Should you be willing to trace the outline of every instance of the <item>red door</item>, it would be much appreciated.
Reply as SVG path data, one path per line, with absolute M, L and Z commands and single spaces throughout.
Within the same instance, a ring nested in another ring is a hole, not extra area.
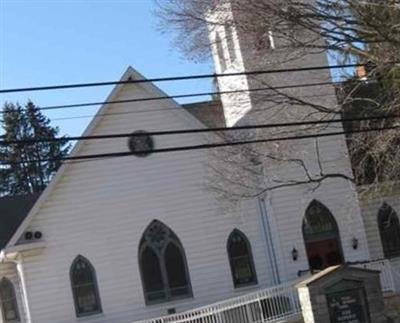
M 306 246 L 309 263 L 311 271 L 316 271 L 321 270 L 330 266 L 341 264 L 343 262 L 343 258 L 341 249 L 340 244 L 337 238 L 329 239 L 311 242 L 306 242 Z
M 335 219 L 329 209 L 320 202 L 316 200 L 313 200 L 306 210 L 305 216 L 303 220 L 303 235 L 311 272 L 318 271 L 330 266 L 341 264 L 343 261 L 343 255 L 341 247 L 339 230 Z

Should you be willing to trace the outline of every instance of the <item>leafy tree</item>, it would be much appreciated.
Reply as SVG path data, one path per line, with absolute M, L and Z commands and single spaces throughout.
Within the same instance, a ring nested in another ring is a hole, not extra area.
M 3 110 L 3 118 L 1 121 L 4 133 L 1 138 L 5 141 L 28 141 L 24 143 L 6 143 L 0 146 L 0 157 L 1 161 L 0 176 L 0 195 L 11 195 L 40 192 L 45 189 L 50 180 L 61 164 L 60 158 L 64 157 L 68 154 L 70 146 L 67 144 L 67 140 L 42 142 L 28 142 L 31 140 L 41 138 L 51 139 L 57 137 L 59 133 L 59 129 L 50 125 L 50 121 L 33 102 L 29 101 L 24 107 L 17 103 L 5 103 Z

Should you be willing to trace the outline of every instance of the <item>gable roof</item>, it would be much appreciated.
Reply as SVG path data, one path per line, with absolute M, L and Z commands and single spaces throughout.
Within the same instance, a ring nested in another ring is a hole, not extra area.
M 19 226 L 23 221 L 38 198 L 41 193 L 32 194 L 12 196 L 8 196 L 0 198 L 0 250 L 4 248 L 12 236 Z
M 0 248 L 1 249 L 10 247 L 16 244 L 19 238 L 28 227 L 32 219 L 40 209 L 42 205 L 61 179 L 67 168 L 68 164 L 63 163 L 52 180 L 37 200 L 29 210 L 27 215 L 22 220 L 6 244 Z M 200 128 L 212 123 L 210 116 L 206 113 L 200 113 L 198 109 L 202 104 L 210 109 L 213 108 L 211 104 L 205 102 L 186 105 L 184 109 L 181 105 L 171 98 L 170 101 L 176 108 L 180 108 L 184 111 L 190 112 L 188 113 L 181 114 L 179 109 L 175 109 L 173 113 L 178 113 L 184 117 L 189 121 L 193 122 Z M 96 114 L 83 133 L 82 136 L 88 136 L 96 127 L 100 122 L 108 109 L 111 105 L 107 102 L 113 101 L 125 84 L 116 84 Z M 120 81 L 126 81 L 131 79 L 136 80 L 142 80 L 146 79 L 143 75 L 130 66 L 129 66 L 120 79 Z M 137 85 L 156 96 L 165 97 L 168 95 L 151 82 L 147 82 L 143 83 L 137 83 Z M 73 148 L 69 155 L 73 156 L 77 156 L 84 142 L 78 141 L 76 145 Z M 196 110 L 189 110 L 194 107 Z
M 206 126 L 210 128 L 221 127 L 225 127 L 225 120 L 222 106 L 221 101 L 217 100 L 211 101 L 206 101 L 187 104 L 183 104 L 182 106 L 185 110 L 191 114 Z

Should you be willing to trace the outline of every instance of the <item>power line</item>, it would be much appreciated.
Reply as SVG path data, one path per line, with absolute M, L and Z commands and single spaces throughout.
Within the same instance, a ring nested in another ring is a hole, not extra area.
M 381 120 L 400 118 L 400 115 L 383 115 L 379 116 L 361 117 L 339 119 L 323 120 L 278 123 L 266 124 L 251 125 L 228 127 L 219 127 L 207 128 L 189 129 L 169 130 L 159 131 L 130 133 L 123 133 L 99 135 L 80 136 L 68 137 L 46 138 L 37 138 L 17 140 L 4 140 L 0 141 L 0 145 L 23 144 L 30 144 L 46 142 L 72 141 L 85 140 L 113 139 L 118 138 L 132 137 L 155 136 L 176 135 L 215 132 L 227 132 L 244 130 L 272 128 L 287 127 L 302 126 L 321 125 L 335 123 L 360 121 Z
M 0 163 L 0 165 L 6 165 L 47 162 L 66 161 L 85 160 L 104 159 L 129 156 L 140 154 L 161 153 L 208 149 L 231 146 L 236 146 L 250 144 L 271 142 L 295 140 L 335 136 L 349 134 L 361 133 L 379 131 L 398 129 L 400 128 L 400 126 L 393 126 L 391 127 L 386 127 L 363 129 L 348 131 L 333 132 L 316 134 L 301 135 L 282 137 L 263 139 L 259 139 L 243 141 L 230 142 L 206 144 L 186 146 L 143 150 L 132 152 L 123 152 L 111 153 L 93 154 L 77 156 L 73 156 L 54 158 L 35 160 L 11 162 Z
M 86 115 L 81 115 L 69 117 L 51 118 L 52 121 L 65 120 L 79 119 L 86 118 L 91 118 L 105 116 L 121 115 L 141 113 L 146 113 L 166 111 L 186 111 L 192 109 L 184 107 L 185 103 L 181 106 L 183 107 L 162 108 L 156 109 L 144 109 L 128 111 L 115 112 L 101 113 Z M 309 95 L 301 96 L 301 98 L 310 98 L 323 97 L 327 97 L 331 96 L 336 97 L 336 94 L 323 94 L 319 95 Z M 280 94 L 273 94 L 275 95 L 273 95 L 267 97 L 277 96 Z M 253 111 L 260 111 L 260 109 L 257 109 Z M 194 103 L 188 103 L 191 104 L 196 104 L 196 102 Z M 200 104 L 203 102 L 197 102 Z
M 297 122 L 289 122 L 269 124 L 249 125 L 245 126 L 223 127 L 204 128 L 194 129 L 186 129 L 172 130 L 132 133 L 125 133 L 101 135 L 67 137 L 51 138 L 39 138 L 20 140 L 6 140 L 0 141 L 0 145 L 19 144 L 26 144 L 44 142 L 70 141 L 85 140 L 111 139 L 127 137 L 157 136 L 174 135 L 182 134 L 203 133 L 214 132 L 247 130 L 254 129 L 276 128 L 281 127 L 288 127 L 310 125 L 315 125 L 346 122 L 363 121 L 400 118 L 400 115 L 382 115 L 380 116 L 363 117 L 326 120 L 305 121 Z
M 256 92 L 270 90 L 276 90 L 309 87 L 330 85 L 341 84 L 341 82 L 326 81 L 328 82 L 322 82 L 299 84 L 266 87 L 250 89 L 231 90 L 223 91 L 218 91 L 183 94 L 152 97 L 144 97 L 132 99 L 116 100 L 104 101 L 81 103 L 75 104 L 61 105 L 57 105 L 41 107 L 40 106 L 39 110 L 48 110 L 61 109 L 81 107 L 96 106 L 106 104 L 117 104 L 137 102 L 154 101 L 161 100 L 174 99 L 216 95 L 231 94 L 247 92 Z
M 169 96 L 146 97 L 132 99 L 116 100 L 79 103 L 75 104 L 57 105 L 38 107 L 38 110 L 52 110 L 95 106 L 107 104 L 118 104 L 138 102 L 183 98 L 208 96 L 228 94 L 258 92 L 270 90 L 271 91 L 285 89 L 309 87 L 341 84 L 346 81 L 329 81 L 325 82 L 320 82 L 300 84 L 286 85 L 271 87 L 266 87 L 251 89 L 247 89 L 224 91 L 204 92 L 189 94 L 181 94 Z M 182 107 L 174 107 L 172 108 L 167 108 L 138 110 L 121 112 L 116 112 L 70 117 L 52 118 L 53 121 L 58 120 L 64 120 L 88 118 L 103 116 L 116 115 L 129 114 L 165 111 L 171 111 L 178 110 L 182 111 Z M 301 96 L 302 98 L 311 97 L 335 96 L 335 94 L 330 94 L 328 95 L 319 95 Z M 269 96 L 280 96 L 276 93 Z M 4 111 L 0 111 L 3 114 L 8 113 Z M 359 82 L 362 83 L 361 79 Z
M 247 75 L 254 75 L 267 74 L 280 73 L 297 72 L 317 70 L 349 68 L 353 67 L 366 66 L 366 64 L 358 64 L 348 64 L 316 66 L 297 68 L 289 68 L 269 70 L 261 70 L 245 72 L 240 72 L 224 73 L 220 74 L 216 73 L 208 74 L 202 74 L 182 76 L 166 77 L 143 79 L 136 80 L 116 81 L 95 82 L 87 83 L 81 83 L 57 85 L 44 86 L 28 87 L 22 88 L 0 89 L 0 93 L 9 93 L 22 92 L 41 91 L 52 90 L 67 89 L 89 87 L 105 86 L 121 84 L 133 84 L 155 82 L 159 82 L 178 81 L 198 79 L 213 78 Z
M 196 97 L 217 95 L 241 93 L 259 92 L 269 90 L 276 90 L 320 86 L 340 84 L 346 81 L 337 81 L 335 82 L 331 81 L 329 82 L 323 82 L 299 84 L 289 85 L 285 86 L 267 87 L 260 88 L 225 91 L 205 92 L 190 94 L 143 98 L 127 99 L 122 100 L 93 102 L 64 105 L 57 105 L 41 107 L 37 108 L 40 110 L 47 110 L 82 107 L 95 106 L 106 104 L 118 104 L 134 102 L 163 100 L 168 99 L 173 99 L 186 97 Z M 146 113 L 166 111 L 181 111 L 185 104 L 182 104 L 182 107 L 163 108 L 155 109 L 145 109 L 129 111 L 115 112 L 101 113 L 68 117 L 52 118 L 52 121 L 77 119 L 98 117 L 102 116 L 123 115 L 127 114 Z M 310 95 L 302 95 L 301 98 L 308 98 L 327 97 L 331 96 L 336 97 L 338 96 L 334 93 L 330 94 Z M 278 93 L 265 95 L 265 97 L 277 97 L 281 95 Z M 202 103 L 200 102 L 188 103 L 191 104 Z M 361 83 L 365 81 L 360 80 L 356 81 Z M 0 111 L 0 113 L 5 113 L 4 111 Z

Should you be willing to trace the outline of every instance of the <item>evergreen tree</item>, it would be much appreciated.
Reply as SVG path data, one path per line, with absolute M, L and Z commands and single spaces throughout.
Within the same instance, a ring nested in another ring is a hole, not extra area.
M 61 165 L 61 161 L 47 161 L 51 159 L 63 158 L 68 154 L 70 146 L 67 143 L 67 139 L 62 141 L 31 143 L 5 144 L 0 146 L 0 157 L 1 161 L 0 174 L 0 195 L 11 195 L 40 192 L 46 187 L 54 174 Z M 4 132 L 2 137 L 4 141 L 27 140 L 42 138 L 56 138 L 59 133 L 59 128 L 50 126 L 50 121 L 46 116 L 42 114 L 39 108 L 29 101 L 23 108 L 20 104 L 6 103 L 3 108 L 3 118 L 1 122 Z

